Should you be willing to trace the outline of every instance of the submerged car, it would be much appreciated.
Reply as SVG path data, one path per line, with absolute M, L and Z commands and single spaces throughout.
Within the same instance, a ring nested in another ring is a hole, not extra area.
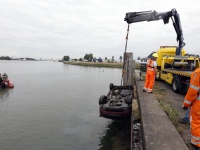
M 99 99 L 99 107 L 100 117 L 108 118 L 113 119 L 117 119 L 126 118 L 131 116 L 132 105 L 133 91 L 133 85 L 127 86 L 116 86 L 112 84 L 114 83 L 110 83 L 110 89 L 108 94 L 107 95 L 102 95 Z

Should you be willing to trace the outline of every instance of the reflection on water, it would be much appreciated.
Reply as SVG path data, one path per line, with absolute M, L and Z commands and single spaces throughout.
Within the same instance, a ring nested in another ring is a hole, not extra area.
M 6 88 L 2 88 L 0 85 L 0 102 L 2 102 L 7 98 L 9 97 L 9 92 L 13 89 Z
M 99 143 L 100 149 L 98 150 L 129 150 L 130 148 L 130 135 L 131 137 L 130 131 L 131 127 L 131 123 L 130 119 L 125 119 L 123 120 L 118 120 L 110 121 L 106 128 L 105 129 L 104 133 L 106 134 L 101 137 L 100 138 L 100 145 Z
M 9 92 L 12 92 L 12 89 L 6 88 L 4 88 L 0 87 L 0 118 L 1 116 L 2 115 L 7 112 L 7 111 L 9 107 L 9 102 L 10 104 L 9 100 L 10 102 L 9 97 Z

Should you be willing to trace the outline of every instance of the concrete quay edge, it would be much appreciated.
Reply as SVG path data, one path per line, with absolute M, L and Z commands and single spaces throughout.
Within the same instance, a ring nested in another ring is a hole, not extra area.
M 144 83 L 145 82 L 137 79 L 136 80 L 136 85 L 141 116 L 142 126 L 143 126 L 144 140 L 145 149 L 148 150 L 188 150 L 188 148 L 173 125 L 164 111 L 159 105 L 159 103 L 156 99 L 153 93 L 151 94 L 142 91 Z

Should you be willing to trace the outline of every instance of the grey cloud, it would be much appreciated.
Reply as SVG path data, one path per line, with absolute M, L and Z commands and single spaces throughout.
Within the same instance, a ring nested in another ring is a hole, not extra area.
M 125 1 L 118 1 L 114 0 L 108 1 L 104 0 L 100 1 L 96 0 L 90 0 L 86 1 L 78 0 L 44 0 L 36 1 L 32 0 L 26 1 L 19 1 L 11 0 L 9 1 L 1 1 L 0 4 L 0 50 L 2 55 L 14 55 L 18 57 L 57 58 L 61 59 L 64 55 L 68 55 L 73 58 L 78 58 L 82 57 L 87 53 L 91 53 L 102 58 L 115 56 L 115 59 L 124 54 L 127 25 L 124 21 L 125 13 L 129 12 L 151 10 L 155 10 L 159 12 L 169 11 L 173 8 L 176 8 L 180 15 L 186 44 L 185 49 L 191 53 L 198 53 L 199 42 L 197 41 L 200 35 L 199 28 L 200 23 L 198 19 L 199 9 L 199 1 L 195 0 L 191 2 L 186 1 L 181 3 L 172 0 L 166 1 L 151 0 L 143 2 L 138 0 L 136 1 L 129 0 Z M 162 45 L 176 45 L 176 34 L 171 21 L 166 25 L 164 25 L 161 19 L 160 21 L 150 22 L 142 22 L 130 25 L 130 30 L 127 51 L 133 52 L 135 58 L 139 57 L 144 57 L 149 53 L 158 49 Z

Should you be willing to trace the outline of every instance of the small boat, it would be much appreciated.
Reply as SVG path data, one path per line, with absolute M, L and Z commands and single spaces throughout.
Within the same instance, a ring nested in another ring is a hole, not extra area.
M 106 97 L 106 95 L 102 95 L 99 99 L 99 107 L 100 117 L 102 117 L 112 119 L 119 119 L 126 118 L 131 116 L 132 105 L 133 91 L 133 85 L 127 86 L 116 86 L 112 84 L 114 83 L 110 83 L 110 90 Z
M 5 88 L 7 87 L 10 88 L 14 88 L 14 82 L 10 79 L 3 79 L 1 83 L 1 86 Z

